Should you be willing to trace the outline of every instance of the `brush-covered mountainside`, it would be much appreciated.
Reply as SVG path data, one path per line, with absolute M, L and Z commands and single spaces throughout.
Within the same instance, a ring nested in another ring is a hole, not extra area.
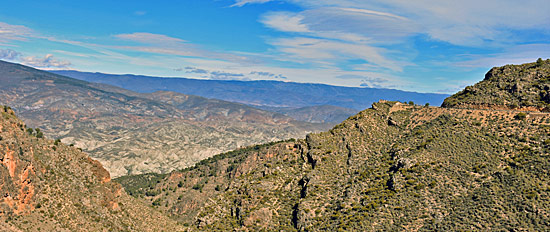
M 546 60 L 540 59 L 536 62 L 519 65 L 508 65 L 501 67 L 492 68 L 485 76 L 484 80 L 472 86 L 468 86 L 462 91 L 446 99 L 441 107 L 465 108 L 518 109 L 550 111 L 550 59 Z
M 75 147 L 65 145 L 58 141 L 44 138 L 42 132 L 29 128 L 15 116 L 14 111 L 4 105 L 0 108 L 0 231 L 180 231 L 184 230 L 175 221 L 137 200 L 127 195 L 120 185 L 112 181 L 109 174 L 98 161 L 93 160 Z
M 92 157 L 100 161 L 114 177 L 124 175 L 152 172 L 163 173 L 189 166 L 207 157 L 243 146 L 303 136 L 307 133 L 329 129 L 331 124 L 316 124 L 297 121 L 281 114 L 256 109 L 246 105 L 170 92 L 158 92 L 143 94 L 103 84 L 91 83 L 62 76 L 20 65 L 0 61 L 0 104 L 10 105 L 30 127 L 39 127 L 48 137 L 59 139 L 68 144 L 73 144 L 89 153 Z
M 262 230 L 313 231 L 547 231 L 550 227 L 550 114 L 541 111 L 476 109 L 446 108 L 409 105 L 397 102 L 381 101 L 325 132 L 310 134 L 304 139 L 253 146 L 218 155 L 202 161 L 191 167 L 165 175 L 143 175 L 122 177 L 117 179 L 133 197 L 144 200 L 195 231 L 258 231 Z M 538 68 L 531 64 L 514 66 L 515 72 L 527 74 Z M 479 93 L 500 91 L 492 89 L 480 89 Z M 485 79 L 477 86 L 484 86 Z
M 159 91 L 171 91 L 234 102 L 238 102 L 255 106 L 286 107 L 298 108 L 310 106 L 329 105 L 349 108 L 360 110 L 367 108 L 373 103 L 381 99 L 400 101 L 412 101 L 423 104 L 439 105 L 449 95 L 441 94 L 409 92 L 391 89 L 343 87 L 320 84 L 273 81 L 248 81 L 226 80 L 204 80 L 181 78 L 168 78 L 134 75 L 120 75 L 74 71 L 70 70 L 51 71 L 52 72 L 85 81 L 112 85 L 143 93 Z

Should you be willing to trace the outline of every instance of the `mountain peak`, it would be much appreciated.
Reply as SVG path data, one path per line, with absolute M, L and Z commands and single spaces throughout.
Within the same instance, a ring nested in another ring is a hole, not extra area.
M 536 62 L 517 65 L 507 65 L 500 67 L 494 67 L 487 73 L 482 81 L 472 86 L 468 86 L 463 90 L 449 97 L 443 102 L 442 107 L 451 108 L 466 108 L 481 109 L 485 108 L 498 109 L 514 109 L 530 111 L 546 111 L 550 110 L 550 60 L 544 60 L 540 59 Z

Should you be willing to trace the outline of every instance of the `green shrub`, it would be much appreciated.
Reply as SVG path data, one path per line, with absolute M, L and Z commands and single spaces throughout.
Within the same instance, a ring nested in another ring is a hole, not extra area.
M 517 114 L 514 116 L 515 119 L 520 120 L 524 120 L 527 116 L 527 114 L 523 112 L 521 112 Z

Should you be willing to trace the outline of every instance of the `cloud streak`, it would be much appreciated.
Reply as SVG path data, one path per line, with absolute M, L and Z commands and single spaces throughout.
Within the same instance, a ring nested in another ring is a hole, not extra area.
M 166 55 L 170 55 L 190 57 L 198 57 L 210 59 L 218 59 L 241 63 L 249 63 L 254 62 L 248 57 L 225 52 L 219 52 L 203 49 L 182 39 L 161 34 L 157 34 L 142 32 L 136 32 L 138 33 L 124 34 L 120 34 L 113 36 L 116 38 L 136 42 L 142 45 L 130 46 L 107 46 L 108 48 L 144 52 Z
M 18 25 L 13 25 L 2 22 L 0 22 L 0 43 L 4 43 L 15 40 L 18 41 L 23 41 L 27 40 L 27 37 L 31 36 L 33 31 L 31 29 L 24 26 Z
M 186 42 L 183 40 L 178 38 L 172 37 L 166 35 L 149 33 L 143 32 L 137 32 L 135 33 L 125 34 L 121 34 L 115 35 L 116 38 L 133 41 L 141 43 L 150 44 L 158 44 L 162 45 L 171 44 L 175 45 Z
M 266 3 L 274 0 L 236 0 L 236 3 L 230 6 L 233 7 L 241 7 L 247 4 L 257 4 Z

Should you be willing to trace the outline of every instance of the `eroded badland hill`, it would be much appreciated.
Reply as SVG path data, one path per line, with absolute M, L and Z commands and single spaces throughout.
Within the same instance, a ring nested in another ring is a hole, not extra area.
M 16 118 L 14 113 L 9 107 L 1 106 L 0 112 L 0 231 L 171 231 L 182 230 L 176 222 L 133 198 L 127 195 L 121 186 L 111 180 L 109 174 L 98 161 L 92 159 L 78 149 L 50 139 L 43 138 L 42 133 L 26 126 L 23 122 Z

